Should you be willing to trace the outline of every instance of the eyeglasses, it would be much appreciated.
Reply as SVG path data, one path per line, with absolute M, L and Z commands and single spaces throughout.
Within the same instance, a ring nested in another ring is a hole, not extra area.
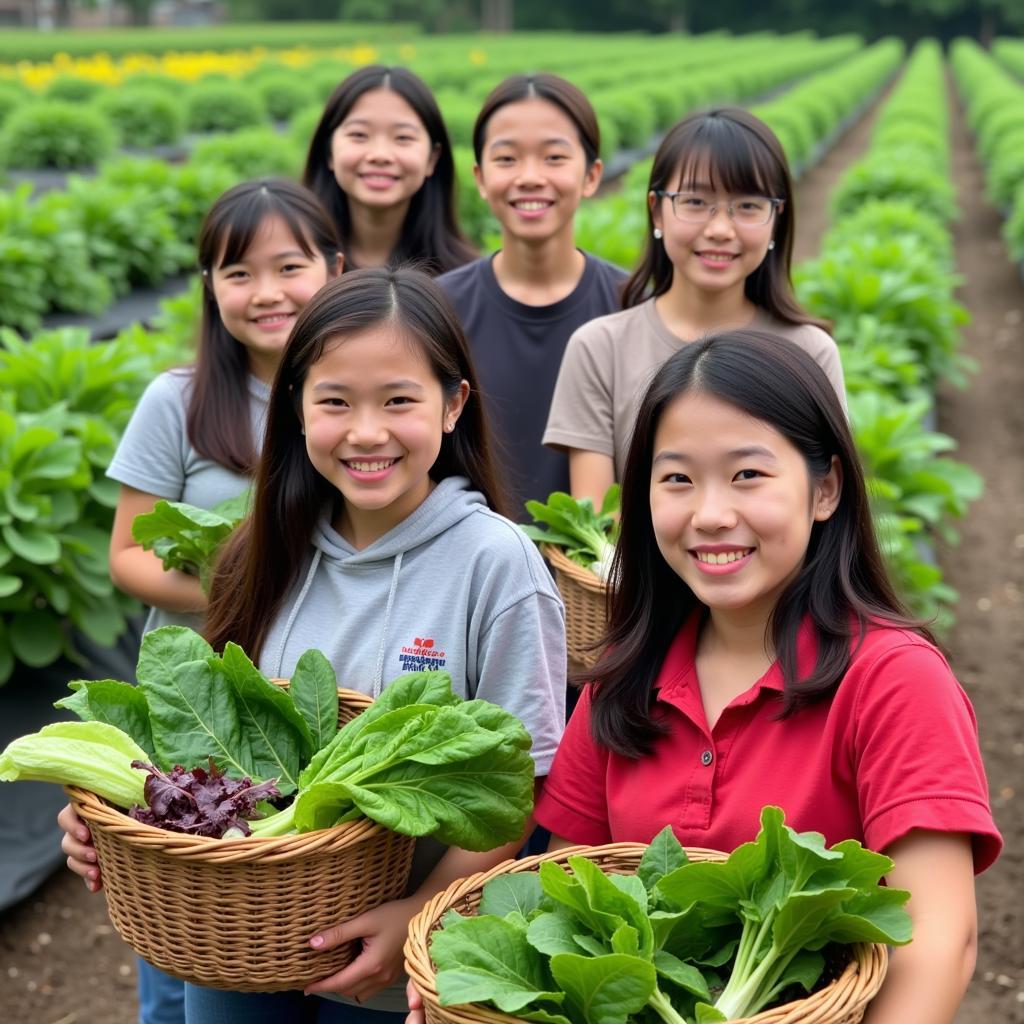
M 768 223 L 783 200 L 770 197 L 752 195 L 731 198 L 725 205 L 726 212 L 731 220 L 736 224 L 748 227 L 762 226 Z M 697 224 L 709 222 L 723 204 L 713 203 L 699 193 L 656 190 L 655 195 L 660 198 L 670 198 L 675 218 L 683 222 Z

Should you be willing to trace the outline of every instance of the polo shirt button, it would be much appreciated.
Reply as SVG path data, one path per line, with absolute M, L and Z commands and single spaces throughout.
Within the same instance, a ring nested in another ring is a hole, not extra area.
M 708 749 L 703 751 L 700 756 L 700 761 L 703 766 L 709 766 L 713 760 L 713 755 L 712 751 Z

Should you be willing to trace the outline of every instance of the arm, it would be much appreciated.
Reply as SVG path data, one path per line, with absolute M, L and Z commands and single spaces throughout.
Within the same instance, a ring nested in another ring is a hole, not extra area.
M 547 853 L 552 853 L 578 845 L 572 841 L 563 837 L 552 834 L 547 849 Z
M 914 830 L 884 851 L 896 864 L 886 879 L 892 887 L 908 889 L 912 895 L 907 907 L 913 923 L 913 942 L 892 952 L 888 972 L 880 993 L 869 1006 L 863 1024 L 952 1024 L 975 967 L 977 930 L 971 838 L 967 834 Z
M 119 589 L 149 605 L 171 612 L 188 613 L 202 612 L 206 607 L 207 599 L 201 588 L 199 579 L 178 570 L 165 570 L 159 558 L 151 551 L 145 550 L 133 540 L 131 529 L 135 516 L 152 511 L 159 497 L 122 484 L 116 510 L 109 551 L 110 573 L 112 580 Z
M 569 471 L 571 496 L 577 500 L 588 497 L 592 500 L 595 508 L 600 510 L 606 491 L 615 482 L 614 465 L 612 458 L 602 453 L 577 449 L 569 449 Z

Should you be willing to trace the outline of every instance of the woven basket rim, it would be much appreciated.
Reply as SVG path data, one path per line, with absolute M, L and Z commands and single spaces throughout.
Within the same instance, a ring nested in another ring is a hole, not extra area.
M 70 786 L 65 789 L 79 816 L 91 826 L 96 825 L 117 836 L 121 842 L 197 862 L 228 863 L 263 860 L 278 861 L 311 854 L 334 852 L 363 841 L 377 833 L 389 831 L 386 827 L 365 817 L 324 829 L 279 837 L 253 836 L 224 839 L 173 832 L 135 820 L 90 791 Z M 338 687 L 339 702 L 363 710 L 374 702 L 372 698 L 360 692 Z M 273 679 L 275 684 L 287 689 L 289 680 Z
M 430 937 L 444 913 L 461 900 L 478 892 L 486 882 L 502 874 L 530 871 L 547 861 L 565 863 L 570 856 L 584 856 L 595 861 L 614 860 L 637 863 L 648 845 L 639 843 L 615 843 L 598 846 L 576 846 L 517 860 L 506 860 L 492 869 L 457 881 L 431 899 L 411 921 L 404 949 L 406 971 L 424 1001 L 438 1017 L 460 1024 L 515 1024 L 520 1018 L 477 1003 L 441 1007 L 435 981 L 436 972 L 429 954 Z M 888 952 L 885 946 L 877 943 L 858 943 L 850 945 L 853 952 L 850 962 L 839 977 L 806 998 L 764 1011 L 734 1024 L 798 1024 L 805 1020 L 814 1024 L 860 1019 L 846 1016 L 852 997 L 863 998 L 864 1005 L 878 992 L 887 971 Z M 687 855 L 693 860 L 724 860 L 728 856 L 724 852 L 686 846 Z M 843 1016 L 828 1016 L 833 1007 Z M 841 1002 L 841 994 L 851 997 Z M 843 987 L 852 990 L 844 994 Z
M 568 558 L 560 547 L 552 544 L 543 544 L 541 548 L 544 557 L 558 570 L 562 572 L 585 589 L 593 593 L 603 595 L 607 592 L 607 584 L 592 571 L 576 564 Z

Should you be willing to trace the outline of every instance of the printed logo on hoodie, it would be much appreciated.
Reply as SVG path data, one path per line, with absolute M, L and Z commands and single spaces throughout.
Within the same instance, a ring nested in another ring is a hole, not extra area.
M 442 669 L 446 663 L 446 651 L 437 645 L 435 639 L 428 637 L 415 637 L 411 645 L 403 646 L 399 655 L 399 663 L 403 672 L 412 672 Z

